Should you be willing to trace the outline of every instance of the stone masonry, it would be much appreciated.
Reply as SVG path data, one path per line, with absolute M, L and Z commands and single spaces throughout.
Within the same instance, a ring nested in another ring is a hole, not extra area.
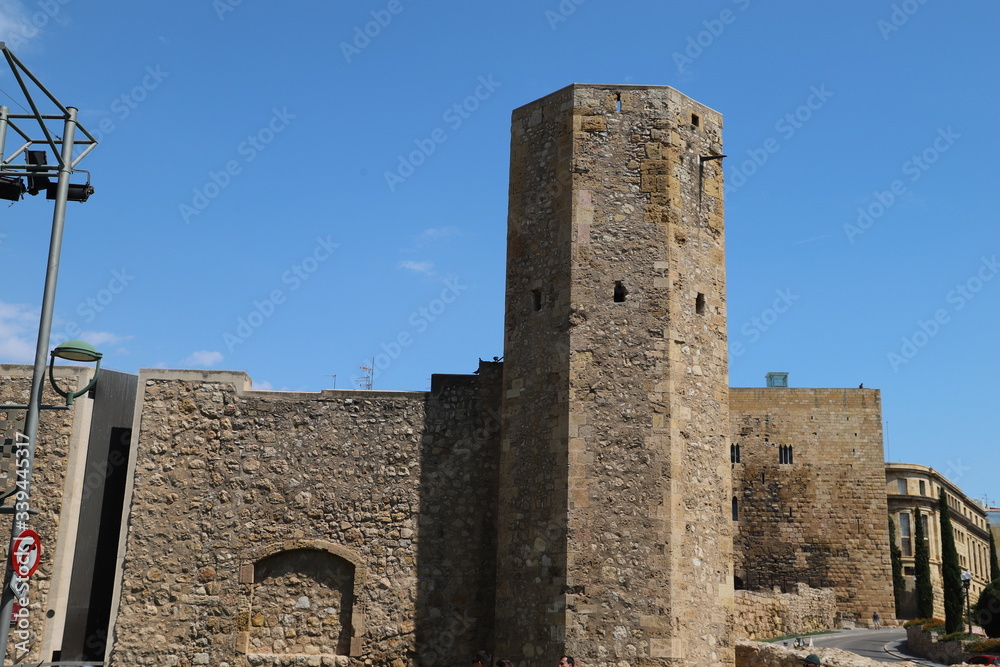
M 789 588 L 800 582 L 819 588 L 835 588 L 840 621 L 852 624 L 868 623 L 875 611 L 889 624 L 894 618 L 888 539 L 888 520 L 879 390 L 865 389 L 733 388 L 730 397 L 733 447 L 739 447 L 739 463 L 733 463 L 733 511 L 738 514 L 735 548 L 736 574 L 748 589 Z
M 800 583 L 792 593 L 782 593 L 780 589 L 751 591 L 747 590 L 735 590 L 736 611 L 734 632 L 736 637 L 750 639 L 765 639 L 821 631 L 836 627 L 837 605 L 834 589 L 814 589 Z
M 494 493 L 498 398 L 489 392 L 498 385 L 499 364 L 484 364 L 479 376 L 435 376 L 431 393 L 334 391 L 311 394 L 251 391 L 245 374 L 186 371 L 144 371 L 140 376 L 141 431 L 134 463 L 134 483 L 112 665 L 393 665 L 453 665 L 463 661 L 471 646 L 486 645 L 492 633 L 495 536 Z
M 513 660 L 542 664 L 563 653 L 585 656 L 588 665 L 732 664 L 731 522 L 728 517 L 728 392 L 721 169 L 718 161 L 703 158 L 721 156 L 721 116 L 668 87 L 574 85 L 514 111 L 512 125 L 503 419 L 499 501 L 497 642 Z
M 504 362 L 482 363 L 474 376 L 434 375 L 430 392 L 328 391 L 313 393 L 254 391 L 244 372 L 145 369 L 128 394 L 130 428 L 103 416 L 129 447 L 101 449 L 84 437 L 92 399 L 80 398 L 73 412 L 45 416 L 38 482 L 39 531 L 46 545 L 31 610 L 41 634 L 30 655 L 38 660 L 68 659 L 93 643 L 111 666 L 455 667 L 483 648 L 522 667 L 550 666 L 566 652 L 588 667 L 733 666 L 736 634 L 785 625 L 815 624 L 833 612 L 829 594 L 816 593 L 814 615 L 790 598 L 741 590 L 737 606 L 733 587 L 791 592 L 800 583 L 835 589 L 838 619 L 852 624 L 892 610 L 879 394 L 871 390 L 732 389 L 728 388 L 721 115 L 670 88 L 575 84 L 513 111 Z M 88 472 L 103 450 L 108 463 L 119 453 L 118 488 L 94 478 L 107 503 L 82 505 Z M 31 369 L 0 367 L 4 400 L 18 400 Z M 105 563 L 82 590 L 69 583 L 89 560 Z M 113 607 L 91 614 L 87 600 L 106 600 L 110 591 Z M 75 538 L 76 527 L 97 524 L 100 535 Z M 65 613 L 66 599 L 74 599 L 75 618 Z

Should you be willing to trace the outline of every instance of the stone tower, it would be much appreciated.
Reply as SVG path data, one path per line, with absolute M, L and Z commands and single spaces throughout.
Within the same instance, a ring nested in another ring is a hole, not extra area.
M 563 652 L 580 657 L 584 665 L 731 665 L 734 661 L 730 623 L 733 600 L 731 490 L 729 436 L 720 114 L 667 87 L 572 85 L 514 111 L 512 121 L 503 409 L 499 499 L 496 652 L 524 665 L 552 665 Z

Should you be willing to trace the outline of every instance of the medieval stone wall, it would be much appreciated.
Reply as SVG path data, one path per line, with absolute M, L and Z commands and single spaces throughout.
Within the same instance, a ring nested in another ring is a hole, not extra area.
M 23 623 L 11 626 L 9 659 L 17 657 L 19 662 L 36 662 L 50 659 L 49 647 L 65 618 L 60 604 L 69 582 L 64 564 L 72 561 L 72 538 L 75 534 L 72 518 L 64 522 L 64 503 L 67 493 L 77 495 L 84 482 L 82 478 L 82 461 L 86 448 L 78 444 L 85 441 L 92 404 L 88 397 L 80 397 L 71 410 L 41 410 L 38 435 L 28 504 L 37 514 L 29 516 L 26 527 L 38 532 L 42 546 L 42 556 L 38 570 L 29 580 L 27 612 L 22 612 Z M 23 432 L 26 412 L 22 410 L 0 410 L 0 443 L 4 444 L 0 458 L 0 491 L 5 493 L 13 489 L 17 481 L 17 470 L 12 448 L 16 432 Z M 26 404 L 30 395 L 32 367 L 0 364 L 0 404 Z M 91 376 L 90 369 L 63 367 L 56 370 L 56 377 L 62 390 L 74 391 L 86 384 Z M 65 400 L 53 391 L 46 375 L 42 403 L 48 405 L 65 405 Z M 6 543 L 11 533 L 11 516 L 3 514 L 0 518 L 0 540 Z M 9 498 L 4 504 L 12 507 L 16 498 Z M 78 474 L 71 476 L 71 468 Z
M 431 393 L 331 391 L 314 394 L 245 391 L 245 374 L 184 371 L 143 371 L 140 376 L 141 427 L 134 445 L 135 468 L 112 665 L 363 665 L 449 665 L 461 662 L 491 634 L 495 570 L 494 509 L 499 368 L 485 363 L 479 376 L 435 376 Z
M 734 636 L 744 639 L 765 639 L 795 634 L 800 634 L 826 630 L 834 627 L 837 612 L 836 597 L 833 589 L 814 589 L 799 583 L 793 593 L 782 593 L 779 588 L 771 591 L 759 591 L 739 590 L 735 592 Z
M 734 513 L 738 515 L 735 555 L 737 574 L 744 587 L 753 590 L 780 587 L 784 590 L 801 581 L 815 588 L 836 588 L 839 622 L 868 624 L 875 611 L 888 621 L 894 619 L 889 550 L 879 390 L 851 389 L 732 388 L 730 400 L 733 445 L 738 447 L 739 463 L 733 463 Z
M 729 622 L 732 607 L 730 494 L 721 165 L 702 158 L 721 155 L 721 116 L 667 87 L 574 85 L 513 112 L 504 395 L 497 644 L 518 660 L 570 653 L 593 665 L 660 665 L 676 659 L 715 664 L 732 664 Z

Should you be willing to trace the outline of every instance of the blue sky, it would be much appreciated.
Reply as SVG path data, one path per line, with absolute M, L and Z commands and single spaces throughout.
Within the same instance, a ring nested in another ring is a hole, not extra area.
M 1000 243 L 992 197 L 998 139 L 995 35 L 1000 6 L 990 2 L 844 0 L 835 4 L 730 0 L 693 3 L 550 0 L 491 3 L 404 0 L 274 3 L 228 0 L 163 3 L 0 0 L 0 36 L 64 104 L 80 108 L 80 120 L 102 143 L 79 166 L 92 172 L 96 194 L 85 204 L 69 203 L 54 337 L 86 337 L 106 353 L 106 367 L 131 372 L 154 366 L 246 370 L 258 387 L 317 391 L 357 386 L 358 367 L 376 357 L 375 389 L 427 389 L 431 373 L 469 373 L 481 358 L 501 356 L 510 111 L 572 82 L 670 85 L 725 115 L 730 381 L 733 386 L 762 386 L 767 371 L 789 371 L 792 386 L 881 388 L 889 459 L 933 466 L 973 495 L 1000 504 L 994 419 L 1000 347 Z M 39 196 L 6 207 L 0 225 L 0 259 L 5 267 L 0 303 L 0 361 L 25 363 L 33 356 L 52 206 Z M 3 71 L 0 89 L 15 94 L 11 75 Z

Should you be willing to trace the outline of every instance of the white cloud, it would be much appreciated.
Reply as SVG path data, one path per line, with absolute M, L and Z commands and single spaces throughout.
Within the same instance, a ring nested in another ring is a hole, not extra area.
M 0 302 L 0 361 L 8 363 L 33 363 L 35 350 L 39 316 L 38 311 L 23 304 L 13 304 Z
M 6 0 L 0 4 L 0 40 L 5 42 L 10 41 L 15 42 L 34 32 L 28 22 L 28 14 L 21 0 Z
M 133 336 L 121 336 L 111 332 L 99 331 L 84 331 L 79 334 L 79 339 L 89 343 L 99 350 L 103 346 L 118 345 L 131 339 Z
M 219 363 L 224 359 L 223 354 L 217 351 L 200 350 L 194 352 L 182 361 L 183 364 L 198 366 L 204 366 L 209 367 Z
M 417 261 L 407 260 L 399 263 L 399 267 L 408 270 L 427 275 L 433 275 L 433 270 L 434 264 L 430 261 Z
M 273 386 L 269 381 L 264 380 L 259 382 L 253 382 L 252 388 L 255 390 L 273 390 Z
M 450 227 L 434 228 L 429 228 L 423 231 L 416 239 L 418 243 L 422 243 L 448 237 L 453 236 L 459 233 L 458 228 L 449 226 Z

